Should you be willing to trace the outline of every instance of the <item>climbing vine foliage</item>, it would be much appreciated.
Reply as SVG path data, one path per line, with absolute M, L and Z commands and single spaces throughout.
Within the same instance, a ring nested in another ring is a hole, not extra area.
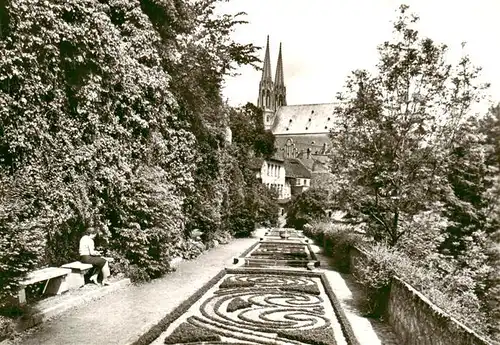
M 210 138 L 224 131 L 226 109 L 220 98 L 221 79 L 233 62 L 244 63 L 255 61 L 252 54 L 256 47 L 231 43 L 226 50 L 230 29 L 236 22 L 231 15 L 218 20 L 213 11 L 216 1 L 86 0 L 53 1 L 11 0 L 0 3 L 0 272 L 0 301 L 16 292 L 18 282 L 29 270 L 46 265 L 58 265 L 78 258 L 78 241 L 85 228 L 92 225 L 101 229 L 96 243 L 116 259 L 116 268 L 135 273 L 142 279 L 156 277 L 170 270 L 169 261 L 176 256 L 190 256 L 195 248 L 204 248 L 204 244 L 194 245 L 186 230 L 190 214 L 185 206 L 188 196 L 193 195 L 199 173 L 197 166 L 204 157 L 212 157 L 215 164 L 223 166 L 231 153 L 221 145 L 210 145 Z M 188 94 L 190 72 L 180 68 L 187 56 L 192 56 L 191 66 L 207 67 L 213 75 L 193 94 Z M 208 94 L 217 102 L 208 112 L 215 118 L 211 121 L 200 121 Z M 216 170 L 207 182 L 228 184 L 222 170 Z M 186 39 L 195 36 L 202 39 L 196 46 Z M 204 21 L 205 31 L 196 32 L 200 21 Z M 204 127 L 211 134 L 203 137 Z

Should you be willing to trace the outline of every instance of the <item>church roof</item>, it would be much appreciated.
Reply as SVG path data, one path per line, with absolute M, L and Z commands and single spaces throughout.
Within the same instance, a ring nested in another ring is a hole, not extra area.
M 324 133 L 328 133 L 331 129 L 335 128 L 336 123 L 334 115 L 334 110 L 338 103 L 325 103 L 323 104 L 289 105 L 278 108 L 273 126 L 271 130 L 273 134 L 278 135 L 303 134 Z
M 302 163 L 299 159 L 291 158 L 287 158 L 289 159 L 285 159 L 285 177 L 300 178 L 311 178 L 311 173 Z

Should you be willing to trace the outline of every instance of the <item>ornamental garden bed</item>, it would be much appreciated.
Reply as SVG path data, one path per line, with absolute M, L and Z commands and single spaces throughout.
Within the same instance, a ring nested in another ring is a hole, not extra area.
M 313 344 L 317 345 L 358 344 L 353 335 L 349 324 L 323 273 L 304 271 L 285 271 L 277 269 L 263 271 L 248 269 L 226 269 L 168 316 L 136 344 L 148 344 L 162 333 L 153 344 L 269 344 L 288 345 Z
M 281 228 L 277 229 L 272 229 L 266 232 L 264 236 L 274 237 L 278 237 L 282 238 L 284 237 L 292 239 L 293 238 L 301 239 L 305 237 L 301 231 L 289 228 Z
M 318 262 L 316 257 L 308 243 L 302 243 L 283 241 L 261 241 L 248 252 L 245 253 L 245 257 L 242 260 L 245 266 L 258 267 L 270 267 L 277 266 L 306 268 L 309 263 L 314 262 Z

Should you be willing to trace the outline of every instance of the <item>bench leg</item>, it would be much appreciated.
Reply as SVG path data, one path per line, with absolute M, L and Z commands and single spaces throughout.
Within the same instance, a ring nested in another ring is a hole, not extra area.
M 85 285 L 85 278 L 84 280 L 85 271 L 74 271 L 68 275 L 67 281 L 69 289 L 76 289 L 81 287 Z
M 25 288 L 21 288 L 18 293 L 18 299 L 19 305 L 23 305 L 26 304 L 26 295 Z
M 57 295 L 62 293 L 66 291 L 68 291 L 68 284 L 66 281 L 66 277 L 57 277 L 49 280 L 47 283 L 45 290 L 46 293 L 52 295 Z

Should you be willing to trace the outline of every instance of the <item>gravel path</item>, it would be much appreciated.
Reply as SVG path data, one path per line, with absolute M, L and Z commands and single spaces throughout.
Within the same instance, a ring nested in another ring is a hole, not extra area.
M 231 266 L 233 257 L 240 254 L 257 240 L 256 238 L 235 239 L 229 244 L 219 246 L 209 251 L 204 253 L 194 260 L 181 262 L 176 272 L 169 274 L 163 278 L 144 284 L 131 286 L 107 295 L 100 299 L 74 309 L 27 332 L 21 337 L 16 339 L 12 344 L 37 345 L 124 345 L 136 340 L 139 336 L 201 287 L 226 266 Z
M 377 319 L 373 319 L 362 316 L 359 305 L 361 301 L 365 298 L 363 290 L 350 274 L 341 274 L 330 267 L 330 259 L 322 254 L 322 249 L 317 246 L 312 246 L 321 264 L 321 268 L 325 273 L 330 284 L 343 309 L 360 344 L 367 345 L 398 345 L 402 344 L 395 334 L 390 325 Z

